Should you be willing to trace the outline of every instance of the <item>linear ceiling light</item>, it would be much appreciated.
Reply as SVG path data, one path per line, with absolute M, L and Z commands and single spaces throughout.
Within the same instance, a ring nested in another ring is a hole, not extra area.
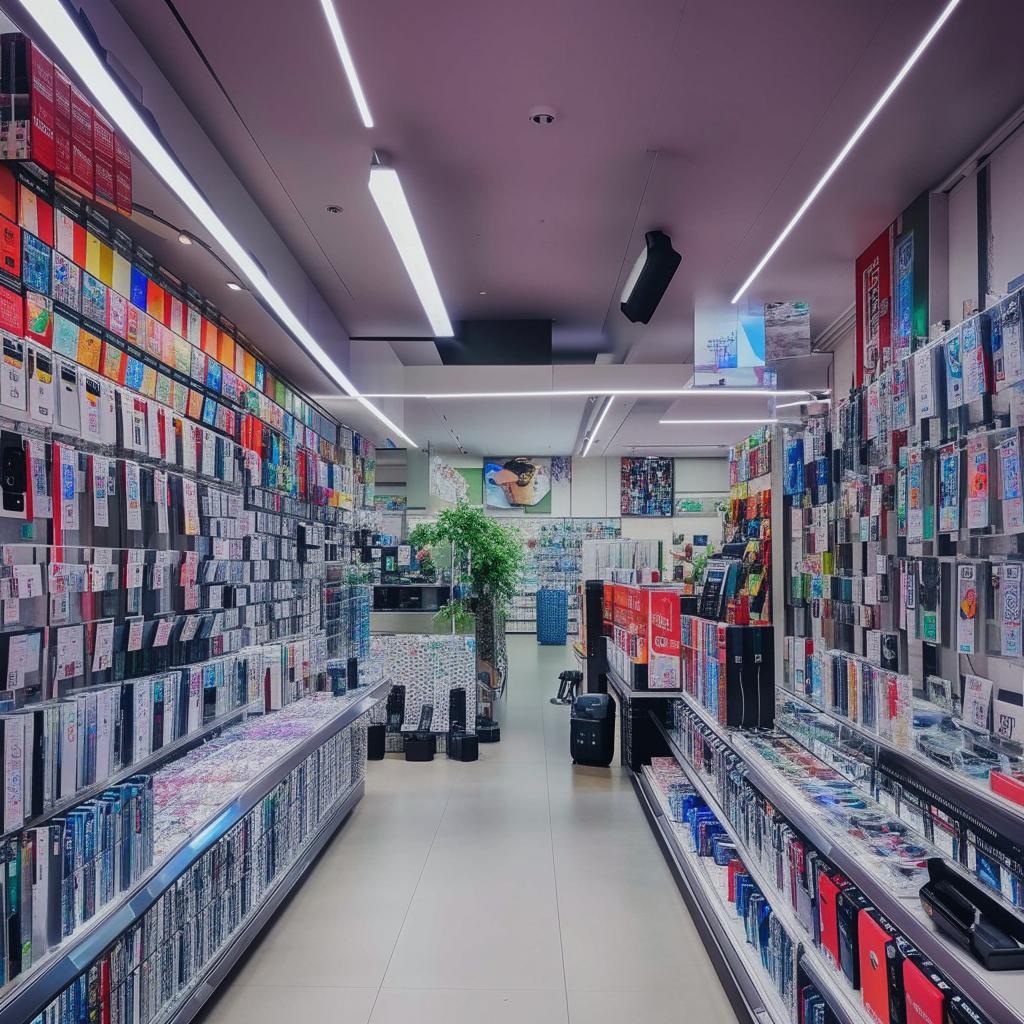
M 808 209 L 905 78 L 960 2 L 960 0 L 950 0 L 884 91 L 847 141 L 785 227 L 758 263 L 731 300 L 733 304 L 737 303 L 796 226 Z
M 374 128 L 374 123 L 351 54 L 332 0 L 320 0 L 334 42 L 357 107 L 365 128 Z
M 583 458 L 587 456 L 592 446 L 614 400 L 613 396 L 608 398 L 601 413 L 590 434 L 582 453 Z
M 775 405 L 776 410 L 795 407 L 804 405 L 819 404 L 831 404 L 831 398 L 826 397 L 822 398 L 809 398 L 801 401 L 797 401 L 778 404 Z
M 397 173 L 394 169 L 374 163 L 370 168 L 369 188 L 396 247 L 436 337 L 452 337 L 454 333 L 417 227 Z
M 766 399 L 782 396 L 809 396 L 814 393 L 804 390 L 790 390 L 764 391 L 756 389 L 714 389 L 707 391 L 688 388 L 673 389 L 590 388 L 586 389 L 567 389 L 488 392 L 372 393 L 363 397 L 382 399 L 423 399 L 427 400 L 472 399 L 504 399 L 569 397 L 608 396 L 705 396 L 712 394 L 727 396 L 747 396 L 756 395 Z M 812 401 L 811 396 L 804 401 Z
M 777 422 L 775 418 L 762 418 L 712 419 L 660 419 L 658 424 L 665 425 L 735 425 L 769 424 Z
M 362 395 L 292 311 L 259 266 L 221 220 L 174 157 L 157 137 L 108 71 L 61 0 L 19 0 L 22 5 L 78 75 L 101 108 L 157 174 L 205 227 L 287 331 L 296 339 L 321 368 L 341 389 L 354 397 L 383 424 L 413 447 L 418 447 L 402 430 Z

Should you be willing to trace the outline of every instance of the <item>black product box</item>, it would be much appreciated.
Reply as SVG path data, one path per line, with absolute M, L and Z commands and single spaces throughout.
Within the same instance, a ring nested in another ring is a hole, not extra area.
M 730 626 L 725 628 L 725 693 L 726 725 L 735 728 L 770 728 L 774 725 L 775 707 L 774 646 L 774 629 L 770 626 Z

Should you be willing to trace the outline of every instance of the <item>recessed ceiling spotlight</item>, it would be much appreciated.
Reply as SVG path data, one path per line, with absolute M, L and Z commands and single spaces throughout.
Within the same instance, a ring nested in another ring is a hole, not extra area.
M 178 235 L 178 240 L 180 244 L 185 245 L 192 245 L 193 241 L 192 237 L 185 231 L 181 231 Z
M 238 292 L 243 290 L 243 286 L 237 282 L 229 280 L 226 284 L 227 288 L 234 291 Z
M 486 290 L 481 290 L 480 292 L 479 290 L 479 295 L 484 296 L 488 294 Z
M 343 208 L 339 205 L 334 204 L 326 205 L 326 212 L 333 215 L 337 215 L 343 213 Z
M 545 106 L 537 106 L 532 109 L 529 114 L 529 119 L 531 123 L 540 126 L 547 126 L 552 124 L 556 119 L 556 112 L 552 108 Z

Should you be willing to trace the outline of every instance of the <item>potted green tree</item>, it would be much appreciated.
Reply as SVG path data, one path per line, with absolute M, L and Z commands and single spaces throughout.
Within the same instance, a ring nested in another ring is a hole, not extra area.
M 495 610 L 500 612 L 515 594 L 522 568 L 522 547 L 518 530 L 498 523 L 478 507 L 460 501 L 455 507 L 442 511 L 433 523 L 420 523 L 410 534 L 409 543 L 418 550 L 426 548 L 435 551 L 450 545 L 452 564 L 452 597 L 437 615 L 438 619 L 450 625 L 453 632 L 468 632 L 474 617 L 493 620 Z

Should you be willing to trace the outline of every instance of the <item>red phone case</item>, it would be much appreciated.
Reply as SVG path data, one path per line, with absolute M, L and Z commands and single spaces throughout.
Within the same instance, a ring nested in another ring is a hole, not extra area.
M 893 937 L 870 913 L 862 909 L 859 913 L 859 953 L 861 985 L 863 1002 L 871 1018 L 881 1024 L 890 1024 L 890 1015 L 886 949 Z
M 944 1024 L 946 994 L 911 960 L 905 960 L 903 966 L 906 1007 L 906 1024 Z
M 840 964 L 837 913 L 837 900 L 839 889 L 837 882 L 842 882 L 838 876 L 832 877 L 823 871 L 819 877 L 819 891 L 818 898 L 821 927 L 821 938 L 822 946 L 827 950 L 836 966 Z

